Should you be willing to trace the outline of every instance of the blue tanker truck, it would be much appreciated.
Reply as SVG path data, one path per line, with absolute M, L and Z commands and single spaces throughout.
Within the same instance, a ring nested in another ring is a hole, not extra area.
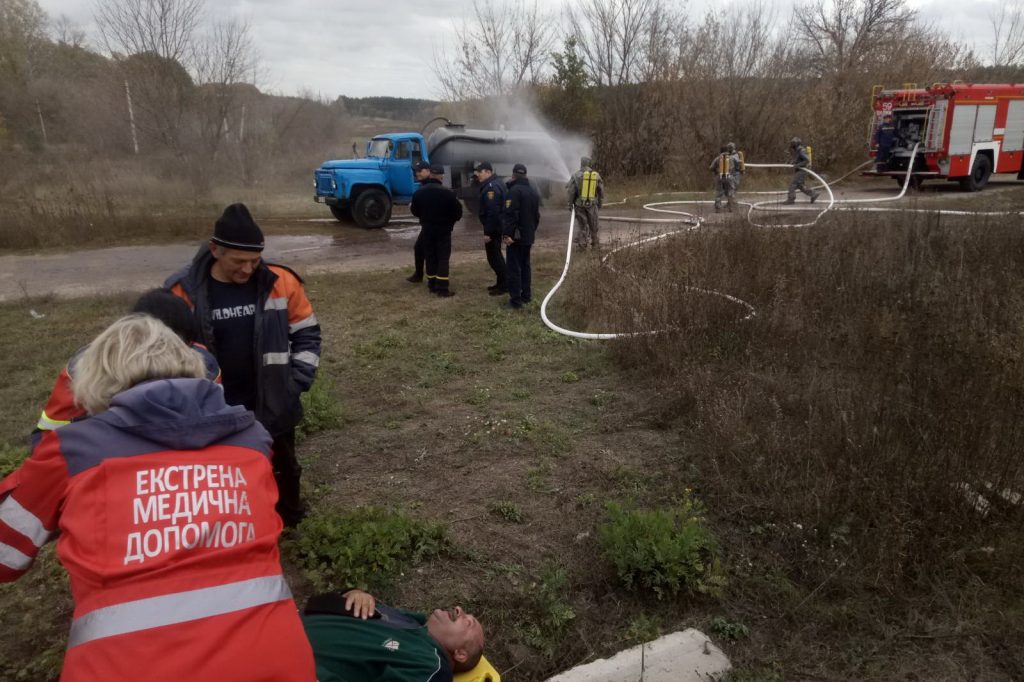
M 560 155 L 558 143 L 548 133 L 471 129 L 445 120 L 445 125 L 437 128 L 427 137 L 421 132 L 388 133 L 376 136 L 367 143 L 366 158 L 343 159 L 327 161 L 314 171 L 315 201 L 326 205 L 337 220 L 344 222 L 351 220 L 363 228 L 379 228 L 388 224 L 394 205 L 408 204 L 418 185 L 413 176 L 412 165 L 421 160 L 445 167 L 444 185 L 453 190 L 475 211 L 478 192 L 472 171 L 476 163 L 489 160 L 498 176 L 509 177 L 514 163 L 524 163 L 528 168 L 531 181 L 545 198 L 558 191 L 570 174 Z

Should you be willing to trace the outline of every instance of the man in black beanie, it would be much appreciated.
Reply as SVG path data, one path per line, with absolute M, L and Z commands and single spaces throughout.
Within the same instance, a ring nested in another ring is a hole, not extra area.
M 302 418 L 300 395 L 311 387 L 319 364 L 321 344 L 320 327 L 305 292 L 302 279 L 287 266 L 268 263 L 260 257 L 265 245 L 262 232 L 243 203 L 230 204 L 216 222 L 212 238 L 200 248 L 190 264 L 166 280 L 165 285 L 191 305 L 196 318 L 196 339 L 212 351 L 221 366 L 226 402 L 251 409 L 273 438 L 273 468 L 279 491 L 277 509 L 286 526 L 296 526 L 306 514 L 300 495 L 301 468 L 295 455 L 295 427 Z
M 449 269 L 451 249 L 451 236 L 455 223 L 461 219 L 463 214 L 462 206 L 454 192 L 441 184 L 444 174 L 444 166 L 432 163 L 429 167 L 429 176 L 420 181 L 420 186 L 413 195 L 410 205 L 410 213 L 419 219 L 422 229 L 426 276 L 429 291 L 443 298 L 454 296 L 454 292 L 450 288 L 450 278 Z

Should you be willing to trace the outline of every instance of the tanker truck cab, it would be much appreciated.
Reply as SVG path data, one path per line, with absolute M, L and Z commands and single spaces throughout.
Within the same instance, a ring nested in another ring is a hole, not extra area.
M 470 129 L 446 119 L 433 119 L 419 132 L 392 133 L 375 136 L 367 145 L 366 158 L 327 161 L 314 171 L 315 201 L 327 205 L 338 221 L 351 219 L 364 228 L 377 228 L 387 225 L 394 204 L 408 204 L 419 185 L 415 182 L 412 167 L 418 160 L 439 165 L 445 169 L 443 185 L 451 189 L 475 213 L 480 189 L 473 179 L 473 169 L 478 162 L 489 161 L 498 176 L 509 177 L 516 162 L 526 164 L 530 172 L 530 181 L 544 198 L 561 192 L 570 174 L 557 142 L 545 132 Z M 435 120 L 444 120 L 446 125 L 434 129 L 426 140 L 422 134 Z
M 314 172 L 315 202 L 327 204 L 336 219 L 344 221 L 350 218 L 363 228 L 380 228 L 390 221 L 393 204 L 408 204 L 418 185 L 414 178 L 412 166 L 424 157 L 424 138 L 416 132 L 375 136 L 367 145 L 366 158 L 326 161 Z

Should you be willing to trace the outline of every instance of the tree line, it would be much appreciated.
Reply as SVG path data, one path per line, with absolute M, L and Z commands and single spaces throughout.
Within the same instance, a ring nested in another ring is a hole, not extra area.
M 447 111 L 479 127 L 502 124 L 512 129 L 537 113 L 556 128 L 590 139 L 601 170 L 609 176 L 669 174 L 684 180 L 702 178 L 707 156 L 728 140 L 736 142 L 752 159 L 782 159 L 788 138 L 797 134 L 815 146 L 818 167 L 842 166 L 864 160 L 871 87 L 963 79 L 981 82 L 1024 81 L 1024 8 L 1007 4 L 991 16 L 992 42 L 982 55 L 922 21 L 905 0 L 804 0 L 787 16 L 779 16 L 762 3 L 734 3 L 695 18 L 687 14 L 684 0 L 566 0 L 560 14 L 545 14 L 535 0 L 468 0 L 466 18 L 454 24 L 447 43 L 436 45 L 432 68 Z M 64 18 L 49 19 L 35 0 L 0 0 L 0 148 L 34 151 L 65 144 L 89 153 L 156 156 L 189 177 L 198 191 L 209 187 L 217 173 L 237 172 L 246 183 L 258 183 L 271 165 L 294 158 L 295 171 L 318 158 L 350 153 L 353 131 L 345 124 L 349 117 L 388 115 L 415 120 L 437 112 L 433 102 L 392 97 L 324 101 L 310 94 L 282 97 L 265 96 L 257 87 L 261 72 L 249 25 L 243 21 L 210 22 L 203 0 L 98 0 L 94 11 L 99 34 L 89 40 Z
M 779 16 L 763 3 L 732 3 L 694 19 L 681 0 L 570 0 L 558 16 L 541 12 L 535 0 L 473 1 L 470 14 L 453 28 L 454 41 L 435 53 L 434 70 L 447 100 L 467 102 L 499 101 L 512 108 L 523 100 L 533 101 L 547 119 L 563 129 L 590 136 L 598 163 L 606 174 L 639 175 L 667 173 L 695 178 L 722 143 L 734 141 L 751 156 L 763 160 L 784 158 L 787 140 L 798 135 L 816 146 L 816 165 L 827 167 L 864 161 L 873 85 L 929 84 L 939 81 L 1009 82 L 1024 80 L 1024 7 L 1004 5 L 991 17 L 992 41 L 983 55 L 925 22 L 904 0 L 807 0 L 797 3 L 790 16 Z

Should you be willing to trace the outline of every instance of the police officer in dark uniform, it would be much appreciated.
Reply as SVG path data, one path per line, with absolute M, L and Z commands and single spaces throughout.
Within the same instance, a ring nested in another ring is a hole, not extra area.
M 510 299 L 504 306 L 513 309 L 520 309 L 532 300 L 532 273 L 530 259 L 530 253 L 540 218 L 540 197 L 537 191 L 528 181 L 526 165 L 516 163 L 513 169 L 513 176 L 509 182 L 503 218 L 503 240 L 506 246 L 507 268 L 508 273 L 507 282 Z
M 463 214 L 462 206 L 454 192 L 441 184 L 445 169 L 440 164 L 431 164 L 429 168 L 429 176 L 422 180 L 420 188 L 413 194 L 409 211 L 418 218 L 422 227 L 426 277 L 429 290 L 440 297 L 449 297 L 454 295 L 449 286 L 449 265 L 451 249 L 451 235 L 455 223 L 461 219 Z
M 422 226 L 414 244 L 414 273 L 405 279 L 412 283 L 422 283 L 424 276 L 424 264 L 425 260 L 424 251 L 424 232 Z M 430 165 L 424 161 L 420 161 L 413 165 L 414 177 L 417 183 L 421 183 L 430 176 Z
M 496 275 L 496 283 L 488 288 L 489 295 L 502 295 L 507 293 L 507 271 L 505 259 L 502 254 L 502 219 L 506 195 L 506 187 L 502 179 L 494 174 L 491 163 L 486 161 L 476 164 L 474 171 L 480 186 L 479 218 L 483 228 L 485 250 L 488 263 Z

